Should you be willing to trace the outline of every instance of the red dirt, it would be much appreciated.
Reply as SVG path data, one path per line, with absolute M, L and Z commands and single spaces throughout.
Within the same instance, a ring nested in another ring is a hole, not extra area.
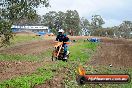
M 65 88 L 64 83 L 65 76 L 68 70 L 64 69 L 62 69 L 56 72 L 57 74 L 50 80 L 49 80 L 42 84 L 37 85 L 33 88 Z M 58 75 L 58 73 L 59 73 L 59 74 Z
M 99 46 L 96 54 L 92 57 L 92 61 L 88 62 L 92 65 L 107 65 L 112 64 L 113 66 L 126 67 L 132 67 L 132 41 L 128 41 L 123 39 L 114 39 L 102 38 L 102 42 L 101 46 Z M 28 61 L 18 62 L 0 61 L 0 81 L 13 78 L 19 76 L 33 73 L 37 68 L 41 67 L 45 64 L 50 64 L 55 63 L 50 61 L 34 62 L 26 62 Z M 52 47 L 54 43 L 53 44 L 53 39 L 49 40 L 41 41 L 38 41 L 16 46 L 14 47 L 2 50 L 0 50 L 0 53 L 15 54 L 38 54 L 42 52 L 43 51 L 45 51 Z M 54 76 L 52 80 L 46 81 L 46 83 L 39 85 L 38 85 L 34 88 L 64 88 L 63 84 L 64 76 L 64 75 L 66 72 L 65 70 L 61 70 L 58 75 Z M 71 40 L 76 39 L 82 39 L 91 38 L 89 37 L 83 37 L 80 36 L 76 37 L 72 37 Z
M 22 62 L 18 61 L 0 61 L 0 81 L 13 78 L 19 76 L 33 73 L 36 69 L 43 66 L 43 65 L 48 63 L 48 64 L 52 63 L 51 61 L 47 62 L 46 61 L 36 62 L 20 61 Z M 42 51 L 46 51 L 48 49 L 53 47 L 51 47 L 53 44 L 53 40 L 47 40 L 43 41 L 39 41 L 31 42 L 23 44 L 19 44 L 13 47 L 1 50 L 0 53 L 13 54 L 38 54 L 42 52 Z
M 5 48 L 7 49 L 0 50 L 0 53 L 11 54 L 24 54 L 22 55 L 29 54 L 38 54 L 42 52 L 48 50 L 46 49 L 52 48 L 52 47 L 54 44 L 55 37 L 51 38 L 53 39 L 49 39 L 41 41 L 37 41 L 26 43 L 20 45 L 20 44 L 10 48 Z M 73 36 L 75 37 L 70 37 L 70 40 L 74 40 L 74 39 L 78 40 L 79 39 L 84 39 L 89 37 Z
M 104 39 L 102 44 L 100 45 L 102 46 L 99 46 L 96 54 L 92 57 L 92 62 L 91 60 L 90 64 L 95 65 L 100 65 L 109 66 L 111 64 L 115 67 L 132 67 L 132 41 L 128 41 L 123 39 L 117 39 L 119 40 L 115 39 L 109 40 L 108 39 Z
M 36 62 L 20 61 L 0 61 L 0 81 L 13 78 L 19 76 L 33 73 L 36 69 L 44 65 L 45 64 L 53 63 L 48 59 L 47 58 L 48 62 L 44 61 L 40 62 Z M 29 54 L 38 54 L 47 50 L 48 50 L 50 47 L 51 49 L 54 44 L 54 39 L 49 39 L 51 40 L 47 39 L 49 40 L 40 41 L 28 42 L 29 43 L 18 44 L 12 47 L 1 50 L 0 49 L 0 53 L 13 54 L 24 54 L 22 55 Z M 77 39 L 79 39 L 78 37 Z
M 98 64 L 96 65 L 107 65 L 112 64 L 114 66 L 122 66 L 126 67 L 128 66 L 132 66 L 132 58 L 131 60 L 132 54 L 131 55 L 132 49 L 132 41 L 120 40 L 121 39 L 116 40 L 118 39 L 114 39 L 102 38 L 102 43 L 100 47 L 99 45 L 97 52 L 92 58 L 93 58 L 91 62 L 88 62 L 93 65 L 94 65 Z M 46 83 L 35 86 L 35 88 L 65 88 L 63 82 L 62 82 L 64 78 L 64 75 L 65 73 L 61 71 L 60 73 L 62 73 L 57 75 L 53 78 L 53 79 L 46 82 Z
M 53 46 L 53 40 L 46 40 L 42 41 L 37 41 L 29 43 L 26 44 L 26 43 L 22 45 L 16 46 L 2 50 L 1 49 L 0 53 L 13 54 L 25 54 L 23 55 L 28 54 L 37 54 L 41 53 L 41 52 L 46 50 Z
M 16 61 L 18 62 L 12 61 L 0 61 L 0 81 L 3 81 L 4 80 L 13 78 L 19 76 L 30 74 L 36 71 L 36 69 L 45 65 L 46 64 L 51 64 L 54 62 L 49 61 L 45 61 L 35 62 L 21 61 L 22 62 L 18 61 L 20 62 Z
M 25 36 L 30 36 L 28 35 L 33 36 L 37 35 L 36 34 L 30 31 L 23 31 L 14 33 L 16 35 L 22 36 L 20 35 Z

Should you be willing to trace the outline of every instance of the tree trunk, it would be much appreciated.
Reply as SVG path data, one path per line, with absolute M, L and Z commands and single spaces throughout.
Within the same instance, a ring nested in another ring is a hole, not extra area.
M 73 34 L 75 33 L 71 30 L 69 31 L 71 36 L 75 35 Z

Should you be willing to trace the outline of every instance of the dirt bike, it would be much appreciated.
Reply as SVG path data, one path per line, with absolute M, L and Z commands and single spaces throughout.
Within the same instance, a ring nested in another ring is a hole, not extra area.
M 62 60 L 67 62 L 67 61 L 69 57 L 69 53 L 70 54 L 68 50 L 67 52 L 67 56 L 66 54 L 67 58 L 67 59 L 64 59 L 64 52 L 63 42 L 55 42 L 54 49 L 52 53 L 52 61 L 57 60 Z M 69 44 L 69 42 L 64 42 L 64 43 Z

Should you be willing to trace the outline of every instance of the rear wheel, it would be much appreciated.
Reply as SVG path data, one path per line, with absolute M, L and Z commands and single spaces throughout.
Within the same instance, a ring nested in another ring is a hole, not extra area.
M 68 58 L 63 58 L 63 61 L 66 61 L 67 63 L 69 56 L 65 56 Z

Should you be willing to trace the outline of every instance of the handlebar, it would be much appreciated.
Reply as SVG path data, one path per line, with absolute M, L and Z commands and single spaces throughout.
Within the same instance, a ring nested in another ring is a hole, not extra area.
M 63 43 L 68 44 L 70 44 L 70 42 L 61 42 L 55 41 L 55 43 L 56 43 L 54 47 L 57 47 L 63 44 Z
M 55 41 L 55 43 L 61 43 L 70 44 L 70 42 L 63 42 Z

